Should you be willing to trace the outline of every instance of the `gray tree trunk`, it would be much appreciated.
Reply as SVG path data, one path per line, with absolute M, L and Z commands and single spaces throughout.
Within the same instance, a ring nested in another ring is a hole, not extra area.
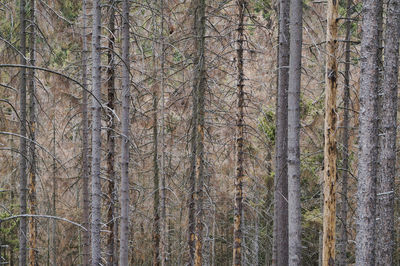
M 380 178 L 377 190 L 378 217 L 377 222 L 377 259 L 377 265 L 394 265 L 393 254 L 395 245 L 394 240 L 394 198 L 396 167 L 396 142 L 397 112 L 398 74 L 400 27 L 400 0 L 392 0 L 388 2 L 387 11 L 385 39 L 384 57 L 385 59 L 384 63 L 383 90 L 382 121 L 381 123 L 383 132 L 380 132 L 383 136 L 381 151 L 381 161 Z
M 376 217 L 376 190 L 378 147 L 377 131 L 378 75 L 378 15 L 380 0 L 365 0 L 363 3 L 362 41 L 361 42 L 361 79 L 360 83 L 359 148 L 358 183 L 357 222 L 356 249 L 356 265 L 375 265 L 375 247 L 376 235 L 375 231 Z
M 350 40 L 351 36 L 351 26 L 352 2 L 351 0 L 347 0 L 346 23 L 346 34 L 345 57 L 344 83 L 343 106 L 343 127 L 342 144 L 343 148 L 342 155 L 342 165 L 341 200 L 339 210 L 339 217 L 340 221 L 338 224 L 338 236 L 336 246 L 337 250 L 336 265 L 341 266 L 347 265 L 347 243 L 348 239 L 347 234 L 347 216 L 348 204 L 347 200 L 348 182 L 349 160 L 348 148 L 349 146 L 349 114 L 350 92 L 350 66 L 351 44 Z
M 302 36 L 302 0 L 290 0 L 290 54 L 289 77 L 288 100 L 288 212 L 288 220 L 289 234 L 288 238 L 289 244 L 289 265 L 300 265 L 301 257 L 301 217 L 300 194 L 300 97 L 301 75 Z
M 115 209 L 116 193 L 115 170 L 114 168 L 115 164 L 115 129 L 116 125 L 115 120 L 115 68 L 114 55 L 115 33 L 115 1 L 111 0 L 110 3 L 109 29 L 108 53 L 107 84 L 108 89 L 107 116 L 108 120 L 107 127 L 107 154 L 106 158 L 107 164 L 108 189 L 107 194 L 107 229 L 110 233 L 107 237 L 107 246 L 106 250 L 107 254 L 107 265 L 112 265 L 116 264 L 116 254 L 114 254 L 115 246 L 114 240 L 115 238 L 114 231 L 115 233 Z
M 92 117 L 93 121 L 92 128 L 92 203 L 91 240 L 92 250 L 91 259 L 92 257 L 91 265 L 100 265 L 101 261 L 101 240 L 100 236 L 101 220 L 101 191 L 100 174 L 101 152 L 101 104 L 98 102 L 101 98 L 101 59 L 100 61 L 101 51 L 100 41 L 101 35 L 101 5 L 99 0 L 93 0 L 93 22 L 92 45 L 92 58 L 93 62 L 92 69 L 92 92 L 94 97 L 92 99 Z
M 129 228 L 129 150 L 130 142 L 129 138 L 130 124 L 129 114 L 130 100 L 130 68 L 129 45 L 130 40 L 129 27 L 129 0 L 124 0 L 122 4 L 122 22 L 123 26 L 122 31 L 122 59 L 124 63 L 123 65 L 122 82 L 122 141 L 121 176 L 121 217 L 120 252 L 120 265 L 128 265 L 129 245 L 129 237 L 130 233 Z
M 88 160 L 89 146 L 89 139 L 88 116 L 88 95 L 87 91 L 88 87 L 87 68 L 88 53 L 86 32 L 87 26 L 87 1 L 83 0 L 82 8 L 83 16 L 83 22 L 82 43 L 83 47 L 82 54 L 82 83 L 84 88 L 82 92 L 82 122 L 82 189 L 83 211 L 82 209 L 83 226 L 88 229 L 90 224 L 89 217 L 89 206 L 90 202 L 89 195 L 89 164 Z M 90 230 L 82 232 L 83 258 L 83 266 L 89 266 L 90 250 Z
M 287 161 L 287 138 L 288 134 L 287 130 L 288 124 L 288 89 L 289 73 L 288 69 L 289 63 L 289 26 L 290 0 L 280 0 L 279 13 L 279 38 L 278 61 L 278 79 L 276 117 L 276 136 L 275 159 L 274 202 L 273 242 L 273 264 L 279 266 L 288 265 L 288 202 L 287 204 L 288 190 Z
M 23 215 L 27 213 L 27 176 L 26 172 L 27 164 L 26 160 L 27 156 L 27 144 L 26 137 L 27 133 L 26 116 L 27 118 L 26 109 L 26 68 L 22 67 L 20 71 L 21 78 L 20 85 L 20 152 L 20 166 L 19 164 L 20 172 L 20 214 Z M 26 16 L 25 7 L 26 3 L 25 0 L 20 0 L 20 51 L 21 54 L 20 61 L 21 66 L 27 64 L 25 56 L 26 54 Z M 21 217 L 19 227 L 19 265 L 25 266 L 27 262 L 27 217 Z

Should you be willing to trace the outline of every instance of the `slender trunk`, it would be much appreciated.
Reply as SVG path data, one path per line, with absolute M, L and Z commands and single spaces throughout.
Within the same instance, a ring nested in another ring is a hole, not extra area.
M 129 139 L 130 125 L 129 113 L 130 99 L 130 71 L 129 44 L 130 40 L 129 29 L 129 0 L 123 0 L 122 13 L 123 26 L 122 31 L 122 59 L 124 63 L 123 65 L 122 84 L 122 143 L 121 174 L 121 231 L 120 254 L 120 265 L 128 265 L 129 245 L 129 237 L 130 233 L 129 228 L 129 157 L 129 147 L 130 143 Z
M 20 136 L 21 134 L 20 143 L 20 214 L 23 215 L 27 213 L 27 176 L 26 172 L 27 164 L 26 160 L 27 150 L 26 134 L 27 136 L 26 122 L 26 68 L 22 67 L 20 71 L 21 76 L 20 89 Z M 26 3 L 25 0 L 20 0 L 20 50 L 21 54 L 20 61 L 21 66 L 27 64 L 25 56 L 26 54 L 26 18 L 25 7 Z M 27 217 L 20 217 L 19 244 L 19 265 L 24 266 L 27 264 Z
M 166 209 L 166 186 L 165 163 L 165 152 L 164 119 L 165 99 L 164 95 L 165 85 L 164 75 L 165 59 L 164 29 L 164 0 L 160 0 L 161 26 L 160 32 L 161 46 L 161 72 L 160 70 L 161 78 L 160 76 L 161 82 L 161 162 L 161 171 L 160 175 L 161 179 L 161 242 L 161 265 L 166 265 L 168 258 L 168 241 L 168 223 Z
M 288 265 L 288 202 L 287 204 L 288 190 L 287 161 L 287 138 L 288 134 L 287 130 L 288 124 L 288 86 L 289 74 L 288 70 L 289 62 L 289 14 L 290 0 L 280 0 L 279 13 L 279 37 L 278 60 L 278 85 L 276 115 L 276 148 L 275 157 L 276 163 L 275 167 L 274 194 L 274 220 L 273 231 L 274 235 L 273 260 L 273 264 L 279 266 Z
M 83 22 L 82 43 L 83 47 L 82 54 L 82 81 L 84 88 L 82 92 L 82 138 L 82 191 L 83 209 L 82 214 L 83 222 L 83 226 L 89 230 L 82 232 L 83 256 L 83 265 L 88 266 L 89 264 L 90 251 L 89 218 L 89 206 L 90 202 L 89 197 L 89 164 L 88 160 L 89 146 L 89 139 L 88 116 L 88 95 L 87 91 L 88 87 L 87 70 L 87 66 L 88 54 L 86 30 L 87 26 L 87 1 L 83 0 L 82 8 L 83 16 Z
M 196 173 L 197 181 L 196 204 L 196 217 L 195 248 L 194 265 L 199 266 L 203 264 L 203 257 L 202 253 L 203 249 L 203 210 L 204 176 L 204 134 L 205 112 L 205 92 L 206 84 L 205 61 L 205 0 L 198 0 L 196 4 L 195 21 L 196 53 L 195 68 L 196 82 L 194 85 L 196 86 L 198 105 L 197 114 L 196 144 L 197 148 L 196 153 L 196 162 L 197 166 Z
M 153 36 L 153 72 L 154 77 L 153 84 L 154 82 L 153 99 L 153 169 L 154 173 L 153 180 L 153 187 L 154 191 L 153 198 L 153 230 L 152 234 L 153 242 L 153 266 L 158 266 L 161 264 L 160 251 L 160 243 L 161 239 L 160 234 L 160 181 L 159 168 L 158 135 L 158 110 L 157 71 L 156 51 L 157 35 L 157 25 L 156 12 L 152 10 Z M 157 6 L 158 0 L 154 0 L 153 10 L 157 10 Z
M 114 108 L 115 100 L 115 71 L 114 54 L 115 32 L 115 7 L 114 0 L 111 0 L 110 7 L 109 27 L 108 56 L 107 82 L 108 92 L 107 115 L 108 119 L 107 134 L 107 154 L 106 158 L 107 164 L 108 190 L 107 195 L 107 227 L 109 233 L 107 237 L 107 265 L 114 265 L 115 261 L 114 247 L 115 243 L 114 244 L 115 206 L 116 193 L 115 188 L 115 172 L 114 168 L 115 156 L 115 106 Z
M 153 148 L 154 146 L 153 163 L 154 172 L 153 181 L 154 190 L 153 201 L 154 208 L 153 233 L 153 266 L 157 266 L 160 265 L 160 257 L 159 259 L 160 251 L 160 214 L 159 210 L 160 200 L 159 177 L 158 154 L 158 120 L 157 116 L 158 106 L 158 101 L 157 92 L 152 92 L 154 93 L 153 98 Z
M 336 265 L 343 266 L 347 265 L 347 239 L 348 241 L 347 232 L 347 216 L 348 204 L 347 200 L 348 182 L 349 160 L 349 114 L 350 92 L 350 55 L 351 41 L 350 43 L 351 35 L 351 13 L 352 2 L 351 0 L 347 0 L 346 23 L 346 34 L 345 57 L 344 83 L 343 106 L 344 110 L 343 123 L 343 130 L 342 143 L 343 147 L 342 158 L 342 183 L 340 209 L 340 213 L 339 215 L 340 219 L 337 243 L 337 254 Z
M 300 194 L 300 97 L 301 75 L 302 36 L 302 0 L 291 0 L 290 5 L 290 55 L 288 101 L 288 217 L 288 226 L 289 233 L 288 237 L 289 245 L 289 265 L 300 265 L 301 259 L 301 217 Z
M 376 216 L 376 189 L 378 149 L 377 128 L 378 69 L 378 12 L 381 1 L 369 0 L 365 0 L 363 4 L 362 40 L 361 43 L 361 79 L 360 83 L 359 148 L 358 183 L 357 222 L 356 249 L 356 265 L 375 265 L 375 246 L 376 236 L 375 232 Z
M 29 130 L 30 134 L 29 151 L 30 155 L 29 182 L 29 205 L 31 214 L 35 215 L 37 206 L 36 197 L 36 153 L 35 149 L 36 113 L 36 100 L 35 71 L 32 67 L 28 72 L 29 77 L 28 82 L 30 102 L 29 103 Z M 29 43 L 30 65 L 35 67 L 36 55 L 36 36 L 35 29 L 36 25 L 35 8 L 35 0 L 30 0 L 30 41 Z M 37 230 L 36 220 L 32 217 L 29 220 L 29 232 L 30 230 L 29 239 L 29 264 L 32 266 L 38 265 L 37 258 Z
M 244 153 L 243 149 L 244 141 L 244 80 L 243 54 L 244 32 L 244 14 L 246 2 L 245 0 L 240 0 L 237 2 L 238 8 L 238 18 L 239 22 L 237 32 L 238 36 L 237 43 L 237 99 L 237 120 L 236 122 L 237 130 L 236 134 L 237 158 L 235 185 L 235 195 L 234 218 L 234 233 L 233 256 L 233 265 L 242 265 L 242 222 L 243 200 L 243 192 L 244 166 L 243 168 L 244 160 Z
M 325 138 L 324 151 L 324 187 L 323 192 L 324 196 L 323 215 L 323 247 L 322 264 L 326 266 L 335 264 L 335 245 L 336 223 L 336 185 L 337 173 L 336 162 L 337 158 L 336 139 L 337 114 L 336 109 L 337 79 L 338 75 L 336 55 L 337 51 L 337 27 L 338 5 L 338 1 L 334 0 L 329 0 L 327 14 L 327 41 L 326 46 L 327 54 L 325 76 L 326 74 L 325 105 L 325 113 L 324 134 Z
M 400 17 L 398 12 L 400 9 L 400 0 L 393 0 L 388 2 L 386 23 L 384 60 L 383 95 L 382 122 L 383 138 L 381 150 L 382 154 L 381 169 L 381 176 L 377 191 L 377 199 L 379 214 L 379 218 L 377 224 L 377 249 L 378 265 L 395 265 L 393 258 L 395 245 L 394 240 L 394 198 L 396 167 L 396 139 L 397 117 L 397 100 L 398 78 L 399 43 L 400 35 L 399 31 L 400 25 Z
M 191 146 L 190 163 L 189 188 L 188 216 L 188 231 L 189 237 L 188 241 L 189 251 L 189 264 L 194 266 L 195 254 L 195 247 L 196 241 L 195 237 L 196 233 L 195 209 L 196 187 L 196 173 L 197 141 L 196 143 L 197 137 L 198 111 L 198 76 L 197 72 L 199 59 L 197 55 L 198 44 L 196 39 L 194 39 L 195 53 L 196 53 L 193 59 L 193 63 L 194 67 L 193 72 L 192 97 L 192 117 L 191 121 L 192 125 L 192 129 L 190 142 Z M 196 37 L 197 14 L 197 10 L 198 0 L 193 0 L 191 3 L 191 10 L 194 10 L 193 13 L 194 18 L 193 23 L 193 32 Z
M 52 173 L 52 179 L 53 183 L 52 185 L 53 189 L 52 194 L 52 215 L 55 216 L 57 215 L 56 208 L 56 197 L 58 188 L 57 185 L 57 178 L 56 145 L 56 104 L 55 95 L 53 95 L 53 120 L 52 122 L 53 126 L 52 130 L 53 136 L 53 143 L 52 152 L 53 156 Z M 54 218 L 51 222 L 52 227 L 51 230 L 51 265 L 56 266 L 57 264 L 57 223 L 55 219 Z
M 101 5 L 99 0 L 93 0 L 93 22 L 92 45 L 92 59 L 93 63 L 92 70 L 92 91 L 93 95 L 92 104 L 92 117 L 93 121 L 92 126 L 92 196 L 91 243 L 91 265 L 100 265 L 101 261 L 101 241 L 100 237 L 101 217 L 101 191 L 100 174 L 101 152 L 101 104 L 97 101 L 101 99 L 101 48 L 100 44 L 101 32 Z

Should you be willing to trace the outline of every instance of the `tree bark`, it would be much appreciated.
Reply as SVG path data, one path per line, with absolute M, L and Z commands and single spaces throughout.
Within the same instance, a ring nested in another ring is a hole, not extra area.
M 30 166 L 29 171 L 29 205 L 31 214 L 35 216 L 37 207 L 36 196 L 36 147 L 35 143 L 36 139 L 36 99 L 35 70 L 36 69 L 32 68 L 28 70 L 29 80 L 28 84 L 29 90 L 29 130 L 30 134 L 29 151 Z M 35 30 L 36 26 L 35 8 L 36 2 L 35 0 L 30 0 L 30 38 L 29 43 L 30 65 L 35 67 L 36 57 L 36 34 Z M 37 243 L 37 227 L 35 218 L 31 217 L 29 220 L 29 232 L 30 230 L 29 239 L 29 264 L 32 266 L 38 265 L 37 258 L 38 254 L 36 245 Z
M 237 55 L 237 109 L 236 134 L 237 162 L 236 176 L 234 184 L 235 188 L 234 224 L 233 262 L 233 265 L 242 265 L 242 224 L 243 198 L 244 160 L 244 153 L 243 149 L 244 143 L 244 77 L 243 54 L 244 32 L 244 14 L 246 6 L 246 0 L 238 0 L 237 4 L 238 8 L 238 25 L 237 32 L 238 36 L 236 49 Z
M 397 100 L 398 78 L 399 45 L 400 35 L 399 29 L 400 27 L 400 15 L 399 17 L 400 4 L 400 0 L 392 0 L 388 2 L 386 24 L 384 56 L 385 59 L 384 64 L 383 90 L 382 123 L 383 137 L 382 146 L 380 151 L 382 155 L 380 181 L 378 185 L 377 192 L 378 215 L 377 224 L 377 257 L 380 259 L 376 261 L 378 265 L 391 265 L 395 264 L 393 258 L 394 249 L 395 245 L 394 240 L 394 198 L 396 167 L 396 139 L 397 117 Z
M 20 214 L 23 215 L 27 213 L 27 176 L 26 172 L 27 164 L 26 160 L 27 156 L 27 143 L 26 138 L 27 132 L 26 117 L 27 119 L 26 108 L 26 68 L 22 67 L 20 71 L 21 78 L 20 87 L 20 152 L 20 166 L 19 164 L 20 172 Z M 20 60 L 20 65 L 26 65 L 27 63 L 25 56 L 26 54 L 26 14 L 25 9 L 26 4 L 25 0 L 20 0 L 20 51 L 21 55 Z M 19 265 L 23 266 L 27 265 L 27 242 L 26 238 L 27 234 L 27 217 L 21 217 L 19 227 Z
M 333 266 L 335 262 L 335 246 L 336 224 L 336 200 L 337 170 L 336 165 L 337 157 L 336 138 L 337 124 L 336 98 L 337 90 L 337 79 L 338 75 L 337 66 L 337 28 L 338 6 L 338 1 L 334 0 L 329 0 L 327 14 L 327 38 L 326 46 L 327 54 L 325 76 L 326 74 L 325 107 L 325 114 L 324 133 L 325 137 L 324 152 L 324 183 L 323 228 L 323 248 L 322 265 L 326 266 L 331 265 Z
M 357 222 L 356 249 L 356 265 L 375 265 L 375 246 L 376 236 L 375 232 L 376 216 L 376 190 L 378 147 L 377 129 L 378 87 L 378 12 L 381 1 L 369 0 L 363 2 L 362 42 L 361 40 L 361 79 L 360 83 L 359 148 L 358 183 Z
M 92 45 L 92 59 L 93 63 L 92 70 L 92 91 L 93 95 L 92 104 L 92 117 L 93 121 L 92 128 L 92 202 L 91 239 L 91 250 L 92 265 L 100 265 L 101 261 L 101 240 L 100 236 L 101 220 L 101 191 L 100 174 L 101 152 L 101 104 L 96 100 L 101 98 L 101 59 L 100 61 L 101 51 L 100 41 L 101 35 L 101 5 L 99 0 L 93 0 L 93 22 Z
M 343 148 L 342 155 L 342 171 L 341 198 L 339 214 L 340 220 L 338 231 L 338 236 L 336 245 L 337 251 L 336 265 L 341 266 L 347 265 L 347 243 L 348 239 L 347 234 L 347 216 L 348 204 L 347 200 L 348 182 L 349 162 L 349 114 L 350 92 L 350 73 L 351 33 L 351 26 L 352 2 L 351 0 L 347 0 L 346 15 L 346 30 L 345 59 L 344 82 L 343 107 L 344 111 L 343 120 L 343 127 L 342 144 Z
M 199 266 L 203 264 L 202 247 L 203 249 L 203 201 L 204 179 L 204 139 L 205 105 L 205 92 L 206 84 L 205 61 L 205 0 L 197 0 L 196 2 L 194 31 L 195 33 L 195 49 L 196 57 L 194 61 L 195 70 L 195 84 L 196 88 L 198 105 L 197 106 L 197 114 L 196 143 L 196 163 L 197 167 L 196 172 L 197 183 L 196 200 L 196 220 L 195 243 L 194 265 Z
M 290 53 L 289 76 L 288 101 L 288 225 L 289 233 L 288 237 L 289 245 L 289 265 L 300 265 L 301 259 L 301 222 L 300 185 L 300 98 L 301 76 L 302 37 L 302 0 L 290 0 Z
M 90 202 L 89 195 L 89 162 L 88 158 L 89 150 L 89 139 L 88 116 L 88 95 L 87 91 L 88 87 L 87 68 L 88 53 L 87 42 L 86 30 L 87 26 L 87 1 L 83 0 L 82 7 L 83 16 L 82 49 L 82 83 L 84 88 L 82 91 L 82 119 L 81 123 L 82 125 L 82 187 L 83 211 L 82 209 L 83 226 L 88 229 L 90 224 L 89 217 L 89 206 Z M 83 266 L 89 266 L 90 248 L 90 239 L 89 230 L 85 231 L 82 231 L 83 237 L 82 236 L 83 254 Z
M 290 39 L 289 26 L 290 0 L 279 0 L 279 36 L 278 59 L 278 79 L 276 117 L 276 141 L 275 154 L 274 207 L 273 244 L 273 264 L 279 266 L 288 265 L 288 202 L 287 204 L 288 190 L 287 159 L 288 113 L 288 87 L 289 73 L 288 69 L 289 63 L 289 43 Z
M 129 0 L 123 0 L 122 13 L 122 22 L 123 26 L 122 31 L 122 59 L 124 63 L 123 65 L 122 82 L 122 137 L 121 180 L 121 229 L 120 252 L 120 265 L 128 265 L 129 245 L 129 237 L 130 233 L 129 228 L 129 157 L 129 150 L 130 142 L 129 138 L 130 128 L 129 110 L 130 104 L 130 68 L 129 45 L 130 41 L 129 26 L 129 8 L 130 10 Z
M 114 54 L 115 32 L 115 0 L 110 0 L 110 7 L 109 27 L 108 56 L 107 82 L 108 92 L 107 115 L 108 118 L 107 135 L 107 154 L 106 158 L 107 164 L 108 189 L 107 194 L 107 229 L 109 233 L 107 237 L 107 265 L 114 265 L 116 261 L 115 260 L 114 248 L 115 214 L 116 188 L 115 179 L 115 171 L 114 167 L 115 163 L 115 115 L 115 69 Z

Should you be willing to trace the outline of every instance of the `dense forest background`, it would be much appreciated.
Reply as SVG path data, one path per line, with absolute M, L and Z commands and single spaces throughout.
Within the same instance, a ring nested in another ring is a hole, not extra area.
M 99 255 L 102 265 L 117 265 L 125 242 L 129 265 L 192 265 L 191 233 L 196 231 L 196 240 L 200 245 L 201 265 L 272 265 L 274 259 L 274 197 L 276 178 L 277 104 L 279 75 L 280 22 L 290 20 L 282 17 L 282 3 L 276 0 L 220 1 L 192 0 L 144 1 L 12 0 L 2 0 L 0 7 L 0 264 L 21 266 L 21 223 L 28 227 L 22 237 L 26 239 L 27 260 L 30 265 L 86 265 L 93 252 L 93 227 L 99 230 Z M 302 0 L 301 92 L 299 96 L 300 146 L 301 265 L 322 265 L 323 226 L 324 134 L 327 48 L 327 1 Z M 356 263 L 357 188 L 359 155 L 360 73 L 363 2 L 339 0 L 337 4 L 337 102 L 337 177 L 336 244 L 345 245 L 339 266 Z M 399 242 L 399 196 L 394 196 L 393 241 Z M 93 153 L 93 129 L 101 126 L 100 149 Z M 93 157 L 100 158 L 99 178 L 93 187 Z M 243 202 L 235 212 L 238 196 L 238 176 L 243 178 Z M 94 227 L 91 221 L 95 203 L 99 202 L 99 227 Z M 234 262 L 235 236 L 240 236 L 240 263 Z M 22 79 L 26 82 L 25 115 L 21 116 Z M 389 4 L 392 0 L 384 4 L 381 29 L 386 29 Z M 21 156 L 26 160 L 26 184 L 21 183 Z M 393 246 L 393 266 L 400 263 L 400 253 L 397 246 Z M 123 218 L 128 219 L 128 230 L 121 233 Z M 240 235 L 234 234 L 236 220 L 240 219 Z M 128 205 L 122 204 L 121 195 L 129 195 Z M 92 71 L 97 65 L 100 79 L 96 80 Z M 101 19 L 101 27 L 93 31 L 96 19 Z M 243 98 L 241 113 L 238 98 L 241 94 Z M 91 45 L 98 36 L 100 46 Z M 21 207 L 23 200 L 27 203 L 25 213 Z M 28 143 L 22 151 L 21 139 Z M 398 179 L 393 194 L 398 195 Z M 202 167 L 193 170 L 197 161 Z M 94 193 L 96 184 L 101 191 Z

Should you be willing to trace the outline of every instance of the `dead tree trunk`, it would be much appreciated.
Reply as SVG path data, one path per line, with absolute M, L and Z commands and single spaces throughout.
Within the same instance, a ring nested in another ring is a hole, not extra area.
M 89 164 L 88 160 L 89 146 L 89 139 L 88 116 L 88 95 L 87 91 L 88 87 L 87 68 L 88 53 L 86 32 L 87 26 L 87 1 L 83 0 L 82 9 L 83 15 L 82 50 L 82 83 L 84 88 L 82 92 L 82 161 L 82 187 L 83 211 L 82 209 L 83 226 L 89 230 L 89 206 L 90 202 L 89 197 Z M 89 266 L 90 248 L 90 231 L 88 230 L 86 231 L 82 231 L 83 237 L 82 236 L 83 248 L 83 266 Z
M 92 104 L 92 117 L 93 121 L 92 128 L 92 207 L 91 238 L 92 260 L 92 265 L 100 265 L 101 261 L 101 240 L 100 236 L 101 220 L 101 191 L 100 174 L 101 152 L 101 103 L 97 101 L 101 100 L 101 62 L 100 58 L 101 54 L 101 47 L 100 43 L 101 33 L 101 5 L 99 0 L 93 0 L 93 22 L 92 45 L 92 59 L 93 63 L 92 70 L 92 91 L 93 95 Z
M 107 164 L 108 189 L 107 194 L 107 229 L 109 232 L 107 239 L 107 265 L 114 265 L 115 261 L 114 247 L 115 215 L 116 186 L 115 181 L 115 171 L 114 167 L 115 163 L 115 115 L 115 68 L 114 55 L 115 33 L 115 0 L 110 0 L 110 7 L 109 26 L 108 55 L 107 82 L 108 92 L 107 115 L 108 120 L 107 133 L 107 154 L 106 158 Z
M 121 163 L 122 167 L 121 172 L 121 227 L 120 250 L 120 265 L 128 265 L 129 245 L 129 237 L 130 233 L 129 228 L 129 153 L 130 139 L 129 141 L 130 125 L 129 113 L 130 105 L 130 66 L 129 45 L 130 41 L 129 26 L 129 0 L 123 0 L 122 4 L 122 22 L 123 26 L 122 31 L 122 59 L 124 63 L 123 65 L 122 84 L 122 154 Z
M 237 55 L 237 119 L 236 124 L 237 130 L 236 135 L 237 157 L 237 165 L 235 183 L 234 181 L 235 189 L 234 223 L 233 263 L 233 265 L 242 265 L 242 224 L 243 198 L 244 160 L 244 153 L 243 149 L 244 143 L 244 79 L 243 53 L 244 33 L 244 14 L 246 2 L 242 0 L 237 1 L 238 11 L 238 27 L 237 32 L 238 36 L 236 49 Z
M 26 68 L 22 67 L 20 71 L 21 78 L 20 85 L 20 152 L 20 214 L 23 215 L 27 213 L 27 176 L 26 172 L 27 164 L 26 160 L 27 156 L 27 144 L 26 137 L 27 133 L 26 116 L 27 118 L 26 109 Z M 20 0 L 20 51 L 21 55 L 20 60 L 20 64 L 25 66 L 27 63 L 25 56 L 26 56 L 26 11 L 25 13 L 26 4 L 25 0 Z M 27 217 L 21 217 L 19 227 L 19 265 L 23 266 L 27 265 Z
M 36 137 L 36 96 L 35 73 L 35 69 L 30 67 L 28 77 L 29 98 L 29 132 L 30 134 L 29 151 L 30 166 L 29 171 L 29 196 L 28 198 L 29 202 L 30 214 L 35 215 L 37 206 L 36 197 L 36 147 L 35 143 Z M 30 2 L 30 38 L 29 43 L 30 65 L 35 67 L 36 61 L 36 31 L 35 33 L 36 25 L 35 9 L 36 1 L 32 0 Z M 37 258 L 38 254 L 36 245 L 37 243 L 37 227 L 35 218 L 31 217 L 29 220 L 29 264 L 32 266 L 38 265 Z
M 327 54 L 325 76 L 326 74 L 325 105 L 325 113 L 324 134 L 325 138 L 324 151 L 324 181 L 323 230 L 323 249 L 322 264 L 325 266 L 334 265 L 335 259 L 335 245 L 336 223 L 336 185 L 337 173 L 336 162 L 337 158 L 336 137 L 337 116 L 336 107 L 337 81 L 338 76 L 336 55 L 337 45 L 337 27 L 338 1 L 334 0 L 329 0 L 327 14 L 327 42 L 326 46 Z

